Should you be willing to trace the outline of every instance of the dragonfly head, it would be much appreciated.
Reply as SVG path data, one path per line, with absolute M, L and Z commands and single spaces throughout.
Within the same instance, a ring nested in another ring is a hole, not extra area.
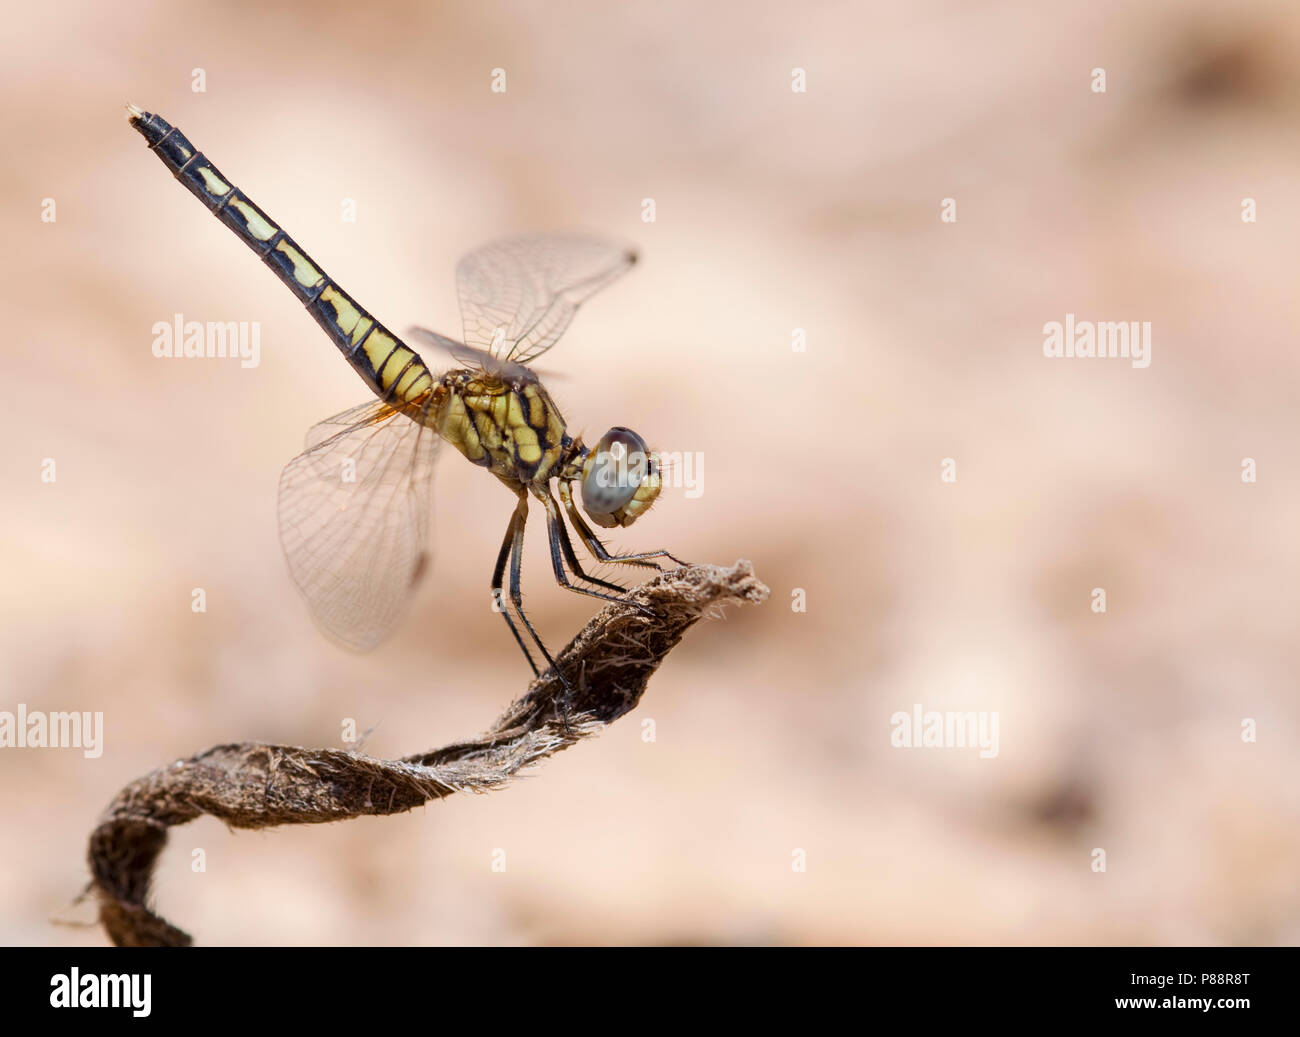
M 629 428 L 615 427 L 609 430 L 586 456 L 582 464 L 581 492 L 583 507 L 594 523 L 605 528 L 629 526 L 653 504 L 661 489 L 660 465 L 657 455 L 650 453 L 643 439 Z

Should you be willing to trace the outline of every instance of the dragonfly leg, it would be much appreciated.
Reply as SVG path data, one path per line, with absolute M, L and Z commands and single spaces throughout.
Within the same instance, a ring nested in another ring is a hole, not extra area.
M 619 584 L 589 575 L 582 569 L 555 500 L 548 495 L 541 498 L 547 509 L 548 530 L 552 562 L 557 582 L 566 589 L 611 601 L 621 600 L 627 589 Z M 565 568 L 565 562 L 578 580 L 616 592 L 612 595 L 571 583 Z
M 510 580 L 509 597 L 520 620 L 547 664 L 554 670 L 567 690 L 569 685 L 524 611 L 522 604 L 521 578 L 522 554 L 528 507 L 527 491 L 521 490 L 515 513 L 511 523 Z M 537 670 L 530 653 L 524 649 L 536 674 Z
M 581 516 L 574 503 L 570 485 L 563 481 L 558 481 L 558 491 L 566 511 L 584 545 L 598 561 L 650 567 L 662 571 L 662 566 L 651 559 L 665 557 L 680 566 L 688 564 L 672 555 L 666 550 L 661 550 L 623 555 L 612 554 L 596 536 Z
M 521 573 L 523 540 L 528 508 L 528 491 L 521 491 L 519 501 L 508 534 L 510 545 L 510 598 L 520 619 L 548 665 L 556 674 L 564 690 L 557 700 L 557 712 L 566 735 L 570 732 L 569 713 L 569 703 L 573 694 L 573 688 L 538 635 L 522 608 Z M 537 667 L 511 623 L 512 631 L 537 675 Z
M 584 571 L 578 559 L 562 517 L 554 499 L 547 494 L 541 498 L 546 505 L 548 517 L 548 528 L 553 568 L 557 582 L 566 589 L 610 601 L 625 601 L 626 588 L 616 583 L 591 576 Z M 590 589 L 570 582 L 564 566 L 565 561 L 579 580 L 620 592 L 617 596 Z M 649 606 L 635 602 L 630 602 L 641 614 L 653 616 L 654 612 Z
M 512 618 L 506 605 L 503 589 L 505 567 L 512 553 L 517 537 L 522 538 L 522 525 L 519 518 L 519 508 L 517 507 L 508 526 L 500 552 L 494 568 L 492 580 L 492 595 L 494 604 L 505 619 L 512 635 L 527 659 L 535 675 L 540 677 L 540 671 Z M 512 589 L 517 590 L 517 585 Z

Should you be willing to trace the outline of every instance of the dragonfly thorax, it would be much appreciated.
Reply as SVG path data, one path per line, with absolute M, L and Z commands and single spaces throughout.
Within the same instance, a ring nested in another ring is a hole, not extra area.
M 661 488 L 659 459 L 633 430 L 620 427 L 611 428 L 592 449 L 567 435 L 563 416 L 540 382 L 531 372 L 500 376 L 465 368 L 444 373 L 434 388 L 426 422 L 473 463 L 485 467 L 511 486 L 525 486 L 559 479 L 565 482 L 580 481 L 583 509 L 596 525 L 606 528 L 629 526 L 652 506 Z
M 574 442 L 566 435 L 564 419 L 546 390 L 535 377 L 517 376 L 498 378 L 481 372 L 461 369 L 448 372 L 436 383 L 428 424 L 472 462 L 486 468 L 506 481 L 525 484 L 552 479 L 571 453 Z

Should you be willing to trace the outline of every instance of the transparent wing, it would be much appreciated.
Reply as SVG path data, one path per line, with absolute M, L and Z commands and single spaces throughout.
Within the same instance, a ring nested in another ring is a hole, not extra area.
M 532 377 L 531 372 L 516 363 L 511 362 L 482 349 L 457 342 L 431 330 L 413 326 L 407 329 L 408 337 L 426 346 L 444 351 L 463 366 L 479 370 L 496 378 L 514 376 Z
M 314 618 L 327 633 L 346 646 L 364 652 L 381 642 L 399 621 L 425 565 L 432 469 L 439 437 L 419 422 L 419 408 L 399 409 L 373 401 L 320 422 L 308 433 L 306 450 L 287 464 L 280 479 L 278 509 L 281 542 L 293 579 L 307 599 Z
M 458 291 L 467 344 L 508 362 L 527 364 L 549 349 L 564 332 L 582 302 L 627 271 L 636 261 L 636 253 L 626 246 L 583 235 L 525 235 L 498 240 L 464 257 L 457 266 Z

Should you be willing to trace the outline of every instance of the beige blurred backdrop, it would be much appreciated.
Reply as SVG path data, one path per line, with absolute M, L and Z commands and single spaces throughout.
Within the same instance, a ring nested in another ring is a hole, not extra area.
M 0 750 L 0 942 L 102 944 L 82 890 L 86 836 L 118 787 L 160 765 L 228 740 L 338 746 L 345 717 L 371 732 L 364 751 L 395 757 L 479 732 L 526 685 L 528 673 L 486 593 L 512 498 L 459 456 L 445 452 L 436 475 L 433 570 L 394 639 L 375 655 L 350 656 L 317 633 L 282 564 L 274 521 L 277 475 L 313 422 L 366 399 L 366 391 L 292 296 L 175 182 L 123 119 L 126 101 L 159 113 L 180 129 L 384 323 L 460 332 L 453 273 L 457 257 L 497 235 L 577 227 L 636 242 L 643 262 L 587 305 L 542 366 L 572 428 L 633 427 L 660 449 L 700 452 L 703 494 L 675 490 L 615 544 L 715 562 L 751 559 L 773 598 L 696 627 L 653 680 L 637 712 L 498 795 L 453 798 L 403 816 L 247 834 L 208 819 L 174 830 L 155 884 L 159 910 L 205 944 L 894 943 L 1293 943 L 1300 940 L 1296 518 L 1300 503 L 1296 262 L 1300 204 L 1300 12 L 1278 2 L 836 3 L 76 4 L 10 5 L 0 54 L 5 293 L 0 708 L 103 711 L 105 751 Z M 261 323 L 262 364 L 153 358 L 153 323 L 185 318 Z M 892 713 L 925 709 L 998 711 L 1000 754 L 890 747 Z M 1152 322 L 1152 362 L 1043 358 L 1043 325 L 1065 318 Z M 524 585 L 539 627 L 557 648 L 595 612 L 595 602 L 554 589 L 535 508 Z

